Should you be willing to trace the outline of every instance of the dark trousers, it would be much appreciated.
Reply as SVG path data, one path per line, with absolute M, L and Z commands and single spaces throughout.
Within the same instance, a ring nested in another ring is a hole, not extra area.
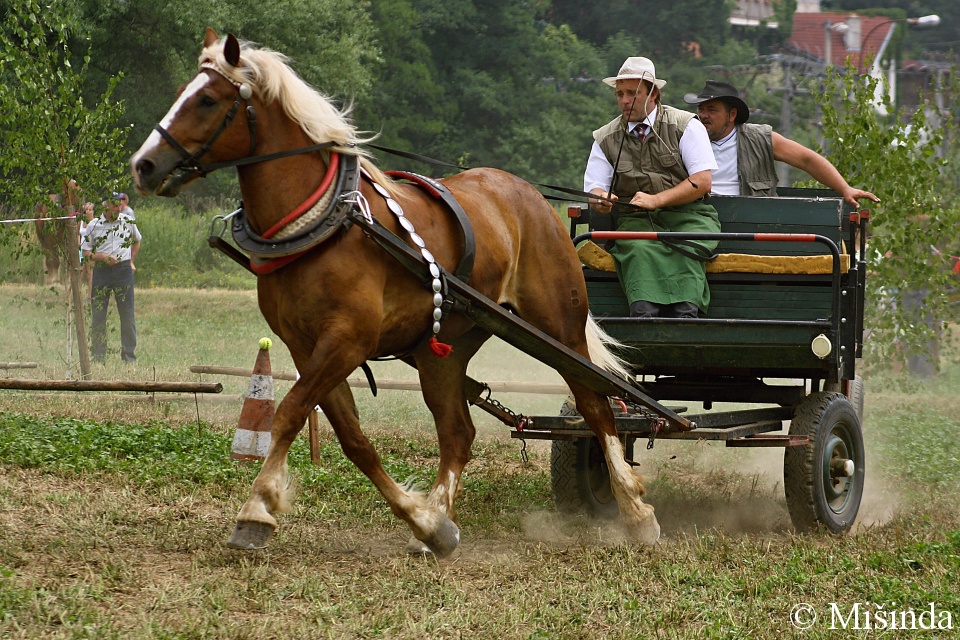
M 670 304 L 659 304 L 641 300 L 631 304 L 630 309 L 630 313 L 631 317 L 653 317 L 676 318 L 694 318 L 698 317 L 699 309 L 694 303 L 688 302 L 682 302 Z
M 114 266 L 94 265 L 91 296 L 92 319 L 91 324 L 92 358 L 97 361 L 103 361 L 106 356 L 107 347 L 106 332 L 106 321 L 109 302 L 111 294 L 115 297 L 121 328 L 121 358 L 127 362 L 136 362 L 135 351 L 137 344 L 137 334 L 135 318 L 134 274 L 129 261 L 123 261 Z

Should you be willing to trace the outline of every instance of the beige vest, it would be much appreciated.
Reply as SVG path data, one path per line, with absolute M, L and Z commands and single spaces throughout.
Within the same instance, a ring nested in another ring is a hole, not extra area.
M 771 125 L 746 123 L 738 126 L 737 144 L 738 170 L 741 196 L 777 196 L 778 178 L 775 167 Z
M 611 165 L 615 167 L 615 175 L 613 191 L 619 198 L 629 200 L 639 191 L 647 193 L 659 193 L 675 186 L 688 177 L 680 155 L 679 142 L 684 130 L 694 114 L 660 104 L 653 132 L 648 133 L 645 140 L 628 134 L 626 123 L 621 117 L 594 131 L 593 136 Z

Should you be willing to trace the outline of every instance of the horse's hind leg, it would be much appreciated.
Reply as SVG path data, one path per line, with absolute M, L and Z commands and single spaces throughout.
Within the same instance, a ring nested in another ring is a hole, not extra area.
M 578 410 L 596 435 L 602 447 L 609 471 L 611 486 L 619 507 L 621 520 L 633 539 L 644 544 L 655 544 L 659 538 L 660 528 L 655 516 L 653 507 L 640 500 L 645 493 L 643 485 L 626 461 L 623 445 L 617 435 L 612 411 L 607 398 L 567 379 L 568 384 L 574 394 Z
M 455 342 L 454 349 L 448 357 L 440 358 L 427 351 L 421 352 L 416 358 L 424 400 L 433 415 L 437 432 L 440 455 L 440 461 L 436 478 L 427 498 L 427 504 L 443 513 L 453 521 L 457 520 L 455 501 L 461 489 L 461 474 L 470 457 L 475 431 L 464 388 L 466 369 L 469 360 L 489 337 L 489 333 L 479 329 L 475 329 Z M 407 551 L 413 553 L 423 553 L 429 550 L 422 539 L 415 535 L 407 544 Z

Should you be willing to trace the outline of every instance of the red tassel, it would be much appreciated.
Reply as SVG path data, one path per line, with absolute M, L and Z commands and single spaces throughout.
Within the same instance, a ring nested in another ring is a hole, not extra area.
M 453 351 L 453 347 L 448 344 L 439 342 L 435 336 L 432 336 L 429 341 L 429 347 L 433 354 L 441 358 L 445 358 Z

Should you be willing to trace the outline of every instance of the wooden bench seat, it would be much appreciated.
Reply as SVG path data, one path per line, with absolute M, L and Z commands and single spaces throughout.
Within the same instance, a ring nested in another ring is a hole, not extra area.
M 712 301 L 706 314 L 695 320 L 629 318 L 628 305 L 615 273 L 585 266 L 591 311 L 610 335 L 632 347 L 626 355 L 644 374 L 667 375 L 710 372 L 714 374 L 789 377 L 826 377 L 831 368 L 839 366 L 839 352 L 823 360 L 812 353 L 811 340 L 823 333 L 837 346 L 852 351 L 854 330 L 840 336 L 833 312 L 842 294 L 833 288 L 833 258 L 825 244 L 809 242 L 756 242 L 724 239 L 718 246 L 719 257 L 707 269 Z M 736 197 L 714 197 L 711 201 L 720 213 L 721 231 L 735 233 L 814 234 L 827 237 L 840 248 L 849 237 L 849 212 L 836 194 L 800 189 L 798 197 L 758 198 Z M 841 290 L 846 289 L 843 303 L 856 299 L 857 270 L 851 268 L 850 256 L 841 255 Z M 591 230 L 613 230 L 611 217 L 584 212 Z M 855 324 L 857 309 L 846 308 L 851 320 Z

